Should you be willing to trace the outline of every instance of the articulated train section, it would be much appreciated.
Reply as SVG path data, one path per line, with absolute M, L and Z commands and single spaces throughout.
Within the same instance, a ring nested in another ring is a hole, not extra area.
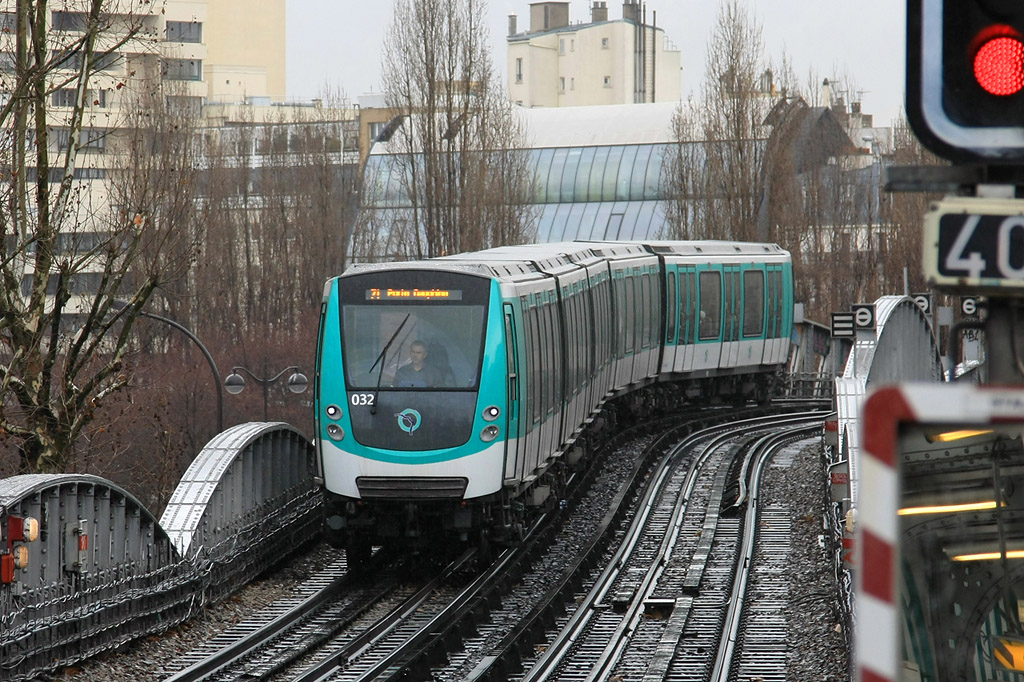
M 796 619 L 814 603 L 835 632 L 828 656 L 832 671 L 845 671 L 850 573 L 821 563 L 812 570 L 830 579 L 802 596 L 792 591 L 811 575 L 799 563 L 814 554 L 839 560 L 845 512 L 857 505 L 856 488 L 832 487 L 832 507 L 824 484 L 828 468 L 859 474 L 857 424 L 860 402 L 874 383 L 898 379 L 900 338 L 931 338 L 929 327 L 909 298 L 891 297 L 877 302 L 879 328 L 857 338 L 844 376 L 836 380 L 838 417 L 819 397 L 758 407 L 700 403 L 635 419 L 628 402 L 609 407 L 581 460 L 566 467 L 567 488 L 523 529 L 526 538 L 510 547 L 494 546 L 486 559 L 461 545 L 416 552 L 386 546 L 355 571 L 345 550 L 317 547 L 331 555 L 292 587 L 285 602 L 247 611 L 245 620 L 191 653 L 149 656 L 160 665 L 140 676 L 136 667 L 115 676 L 145 680 L 286 679 L 377 679 L 427 675 L 446 680 L 551 679 L 777 679 L 793 674 L 794 654 L 810 646 Z M 126 490 L 93 475 L 26 475 L 0 480 L 0 679 L 33 680 L 106 652 L 148 646 L 286 559 L 301 561 L 300 547 L 320 539 L 325 513 L 314 445 L 287 423 L 240 424 L 212 439 L 188 469 L 159 520 Z M 775 477 L 814 487 L 816 502 L 789 505 L 775 493 L 764 494 L 758 482 L 767 470 Z M 918 373 L 934 373 L 931 350 Z M 804 414 L 788 425 L 782 414 Z

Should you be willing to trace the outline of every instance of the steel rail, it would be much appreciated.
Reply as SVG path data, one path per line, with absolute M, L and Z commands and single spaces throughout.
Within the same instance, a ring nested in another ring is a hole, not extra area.
M 780 448 L 802 436 L 811 435 L 821 428 L 821 420 L 812 425 L 766 436 L 760 440 L 754 448 L 757 452 L 756 458 L 748 458 L 748 462 L 755 459 L 750 487 L 752 491 L 747 507 L 739 563 L 740 568 L 735 580 L 727 611 L 724 629 L 710 678 L 710 682 L 728 682 L 734 653 L 742 621 L 744 601 L 757 543 L 760 479 L 766 465 Z
M 339 595 L 351 588 L 355 581 L 351 573 L 346 573 L 335 580 L 329 585 L 306 598 L 279 617 L 226 646 L 210 656 L 166 678 L 163 682 L 197 682 L 211 677 L 236 665 L 255 650 L 271 641 L 309 616 L 313 612 L 337 599 Z M 392 587 L 385 585 L 379 591 L 375 591 L 366 601 L 371 605 Z M 381 557 L 377 554 L 372 565 L 379 565 Z
M 361 655 L 399 625 L 404 622 L 447 580 L 458 571 L 463 569 L 476 555 L 476 548 L 466 551 L 452 562 L 414 594 L 404 601 L 374 625 L 361 633 L 340 650 L 301 672 L 292 682 L 311 682 L 328 679 L 346 667 L 352 660 Z M 381 663 L 373 669 L 379 668 Z M 390 660 L 390 656 L 384 660 Z
M 686 438 L 662 458 L 652 483 L 648 486 L 640 503 L 643 507 L 603 573 L 567 623 L 523 678 L 523 682 L 535 682 L 555 675 L 564 658 L 580 638 L 595 613 L 595 605 L 600 604 L 626 563 L 626 559 L 644 533 L 643 528 L 651 510 L 652 502 L 660 493 L 669 471 L 677 458 L 702 440 L 712 437 L 691 467 L 674 509 L 670 527 L 678 530 L 688 500 L 692 497 L 698 471 L 722 444 L 735 438 L 737 429 L 774 426 L 807 418 L 806 414 L 783 417 L 772 415 L 708 427 Z M 620 654 L 643 611 L 644 602 L 655 586 L 675 545 L 676 533 L 668 532 L 650 569 L 644 577 L 637 596 L 632 599 L 623 618 L 587 680 L 596 680 L 604 677 Z M 708 554 L 714 534 L 713 527 L 702 535 L 697 553 Z M 717 486 L 721 492 L 725 483 L 726 469 L 721 472 Z M 692 577 L 698 584 L 703 568 L 702 563 Z M 480 678 L 483 670 L 478 670 L 472 679 Z

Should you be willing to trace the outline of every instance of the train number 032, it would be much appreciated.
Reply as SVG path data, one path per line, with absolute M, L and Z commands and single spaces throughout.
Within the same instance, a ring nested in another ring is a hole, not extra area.
M 940 228 L 939 257 L 943 274 L 965 273 L 970 279 L 999 278 L 1018 280 L 1024 279 L 1024 216 L 1009 216 L 949 215 L 944 217 Z M 957 231 L 956 226 L 962 219 L 963 223 Z M 994 229 L 990 229 L 996 221 L 999 225 Z M 978 229 L 984 218 L 983 230 Z
M 353 393 L 351 396 L 350 401 L 353 406 L 374 406 L 374 393 Z

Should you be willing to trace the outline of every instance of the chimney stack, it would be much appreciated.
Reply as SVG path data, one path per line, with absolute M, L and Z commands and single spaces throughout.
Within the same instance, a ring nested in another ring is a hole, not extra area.
M 530 24 L 530 32 L 534 33 L 557 29 L 569 25 L 569 1 L 549 1 L 547 2 L 536 2 L 530 4 L 531 17 Z
M 591 19 L 593 23 L 604 22 L 608 21 L 608 12 L 606 0 L 594 0 L 591 10 L 592 10 L 592 17 Z
M 513 36 L 517 34 L 517 15 L 514 13 L 510 13 L 508 16 L 508 35 Z
M 636 23 L 639 23 L 640 19 L 640 6 L 639 2 L 635 2 L 632 0 L 628 0 L 623 3 L 623 19 L 629 21 Z

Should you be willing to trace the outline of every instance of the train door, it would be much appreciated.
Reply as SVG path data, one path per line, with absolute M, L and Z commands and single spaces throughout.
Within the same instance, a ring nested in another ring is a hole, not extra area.
M 504 307 L 505 321 L 505 345 L 507 353 L 507 393 L 506 430 L 507 434 L 504 477 L 519 480 L 525 475 L 524 466 L 525 458 L 520 456 L 519 447 L 524 444 L 520 430 L 520 393 L 521 387 L 518 336 L 514 310 L 511 304 L 506 303 Z
M 693 370 L 718 368 L 722 357 L 723 279 L 721 271 L 706 266 L 697 273 L 698 288 L 696 320 L 697 330 L 697 346 L 695 350 Z
M 742 298 L 741 307 L 742 313 L 740 363 L 744 366 L 756 366 L 761 363 L 766 346 L 765 338 L 766 304 L 765 272 L 756 265 L 742 272 Z
M 595 405 L 603 401 L 611 388 L 615 363 L 613 346 L 614 342 L 614 330 L 611 317 L 612 299 L 610 271 L 607 263 L 603 263 L 591 273 L 590 296 L 594 336 L 594 391 L 591 398 L 591 404 Z
M 678 312 L 678 275 L 676 266 L 665 264 L 665 313 L 662 363 L 661 372 L 666 373 L 675 371 L 675 363 L 677 346 Z
M 540 460 L 541 442 L 542 387 L 541 378 L 543 374 L 541 347 L 539 331 L 537 294 L 531 293 L 527 296 L 522 296 L 522 328 L 524 333 L 523 346 L 525 353 L 521 358 L 520 387 L 520 394 L 524 400 L 520 406 L 519 420 L 524 437 L 516 449 L 521 462 L 520 467 L 528 476 L 538 465 Z
M 633 322 L 632 277 L 626 276 L 630 268 L 623 268 L 619 270 L 613 270 L 612 287 L 613 294 L 612 315 L 615 328 L 614 348 L 614 355 L 616 359 L 613 390 L 617 390 L 629 384 L 632 376 L 633 354 L 631 348 L 632 339 L 635 332 Z

